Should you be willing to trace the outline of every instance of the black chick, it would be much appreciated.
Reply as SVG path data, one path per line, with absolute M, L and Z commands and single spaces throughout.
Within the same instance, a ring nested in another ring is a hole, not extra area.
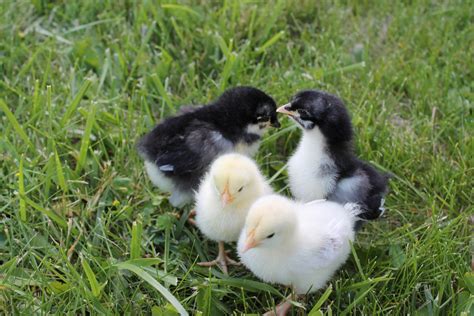
M 368 220 L 376 219 L 382 214 L 384 197 L 387 192 L 388 180 L 388 175 L 381 173 L 369 164 L 356 157 L 353 150 L 353 130 L 350 117 L 344 103 L 337 97 L 325 92 L 314 90 L 306 90 L 298 93 L 293 97 L 291 102 L 278 108 L 277 112 L 286 114 L 296 121 L 303 130 L 303 134 L 297 149 L 290 159 L 288 165 L 289 180 L 292 193 L 297 199 L 304 201 L 310 201 L 318 199 L 326 199 L 342 203 L 351 202 L 360 203 L 364 211 L 359 217 Z
M 150 132 L 141 138 L 138 143 L 138 151 L 145 161 L 145 168 L 152 182 L 163 191 L 172 193 L 170 200 L 171 204 L 176 207 L 181 206 L 192 201 L 194 193 L 211 162 L 221 154 L 228 152 L 235 151 L 251 156 L 258 150 L 259 142 L 265 130 L 269 126 L 279 127 L 276 111 L 276 104 L 274 100 L 261 90 L 251 87 L 235 87 L 226 91 L 215 101 L 205 106 L 200 106 L 193 109 L 188 107 L 176 116 L 168 118 L 159 124 Z

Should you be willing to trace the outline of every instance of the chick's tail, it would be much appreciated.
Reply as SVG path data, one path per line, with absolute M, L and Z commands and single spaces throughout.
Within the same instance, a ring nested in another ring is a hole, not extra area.
M 361 205 L 362 204 L 349 202 L 350 203 L 345 203 L 343 207 L 355 218 L 353 219 L 358 219 L 360 215 L 366 212 L 367 210 Z
M 357 231 L 360 230 L 365 220 L 361 218 L 367 213 L 367 208 L 362 204 L 352 202 L 348 202 L 343 205 L 344 209 L 351 215 L 351 219 L 353 224 L 353 228 Z
M 347 209 L 354 217 L 355 221 L 355 229 L 358 230 L 362 227 L 364 222 L 375 220 L 381 217 L 385 210 L 384 204 L 385 200 L 383 195 L 375 195 L 365 201 L 367 203 L 346 203 L 343 208 Z
M 382 194 L 376 194 L 367 198 L 364 204 L 365 212 L 359 216 L 361 219 L 366 220 L 373 220 L 377 219 L 382 216 L 385 211 L 384 202 L 385 202 L 384 195 Z

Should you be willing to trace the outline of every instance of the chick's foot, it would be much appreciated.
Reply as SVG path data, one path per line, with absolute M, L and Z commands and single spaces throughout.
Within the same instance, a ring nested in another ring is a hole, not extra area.
M 232 265 L 237 266 L 241 264 L 241 263 L 230 258 L 224 248 L 224 242 L 219 242 L 219 253 L 216 259 L 212 261 L 206 262 L 200 262 L 197 264 L 201 266 L 210 267 L 216 265 L 218 265 L 224 273 L 224 274 L 228 275 L 228 265 Z
M 266 312 L 263 316 L 285 316 L 290 311 L 292 303 L 289 301 L 291 299 L 291 295 L 275 307 L 275 310 L 270 311 Z

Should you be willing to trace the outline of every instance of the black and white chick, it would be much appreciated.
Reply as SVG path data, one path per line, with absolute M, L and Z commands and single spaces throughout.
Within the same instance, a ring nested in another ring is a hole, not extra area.
M 152 182 L 163 191 L 171 193 L 170 203 L 177 208 L 191 202 L 203 176 L 214 159 L 223 153 L 236 152 L 251 156 L 257 152 L 262 135 L 269 126 L 279 127 L 276 111 L 276 102 L 268 95 L 257 88 L 241 86 L 229 89 L 222 94 L 217 100 L 207 105 L 189 109 L 176 116 L 166 119 L 138 141 L 138 151 L 145 161 L 145 168 Z
M 342 100 L 331 94 L 322 91 L 312 90 L 299 91 L 292 99 L 291 102 L 278 108 L 278 112 L 288 115 L 302 128 L 303 134 L 298 146 L 288 163 L 289 182 L 291 191 L 294 197 L 302 201 L 310 201 L 318 199 L 326 199 L 342 203 L 352 202 L 361 204 L 366 211 L 358 216 L 363 220 L 372 220 L 378 218 L 383 212 L 384 197 L 387 191 L 389 177 L 376 169 L 356 156 L 353 149 L 353 129 L 349 114 Z

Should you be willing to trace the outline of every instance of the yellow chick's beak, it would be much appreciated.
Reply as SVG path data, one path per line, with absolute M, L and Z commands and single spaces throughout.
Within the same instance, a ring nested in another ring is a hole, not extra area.
M 228 205 L 229 203 L 233 202 L 234 198 L 230 193 L 229 190 L 228 185 L 226 185 L 223 192 L 221 196 L 222 202 L 222 206 L 224 207 Z
M 297 113 L 293 111 L 289 111 L 287 108 L 288 106 L 289 108 L 291 104 L 289 103 L 284 105 L 283 105 L 279 107 L 276 111 L 280 113 L 285 114 L 291 116 L 295 116 Z
M 259 245 L 259 241 L 258 243 L 255 239 L 255 232 L 253 229 L 247 236 L 246 242 L 244 247 L 242 251 L 242 253 L 244 253 L 250 249 L 251 249 Z

